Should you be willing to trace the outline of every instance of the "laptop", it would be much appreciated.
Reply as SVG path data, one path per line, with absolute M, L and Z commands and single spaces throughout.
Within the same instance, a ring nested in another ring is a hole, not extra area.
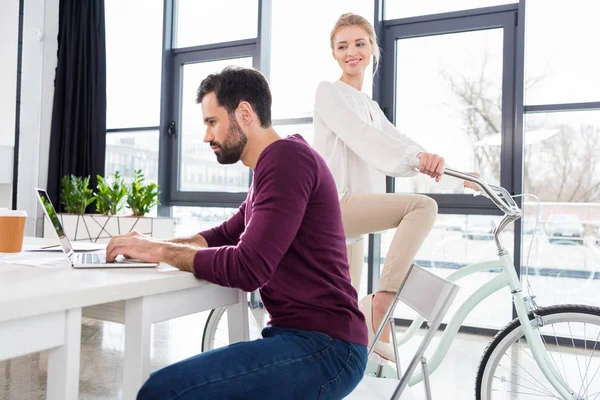
M 70 241 L 66 235 L 53 205 L 45 190 L 37 188 L 37 192 L 38 198 L 46 216 L 54 228 L 59 239 L 60 245 L 63 251 L 67 256 L 73 268 L 89 269 L 92 268 L 153 268 L 158 266 L 158 263 L 150 263 L 139 260 L 131 259 L 126 259 L 119 257 L 113 262 L 106 261 L 105 252 L 79 253 L 75 253 Z

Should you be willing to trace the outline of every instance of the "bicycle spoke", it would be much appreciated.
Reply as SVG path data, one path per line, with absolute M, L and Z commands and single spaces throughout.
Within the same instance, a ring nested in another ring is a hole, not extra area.
M 556 369 L 557 373 L 561 374 L 560 369 L 551 351 L 549 350 L 548 345 L 544 337 L 543 333 L 539 330 L 540 336 L 546 349 L 546 350 Z M 560 352 L 560 346 L 558 346 L 558 343 L 556 334 L 555 333 L 554 337 L 559 350 L 559 354 L 561 357 L 561 362 L 562 360 L 562 355 Z M 564 361 L 563 363 L 563 370 L 565 373 L 564 379 L 566 380 L 568 377 L 566 376 L 566 372 L 564 368 Z M 537 359 L 536 362 L 537 364 Z
M 594 374 L 591 380 L 593 382 L 594 379 L 600 369 L 600 365 L 599 365 Z M 588 388 L 589 390 L 589 386 L 587 389 L 586 387 L 586 392 Z
M 534 355 L 532 355 L 526 351 L 525 350 L 524 348 L 517 343 L 516 344 L 517 346 L 519 350 L 520 350 L 535 362 L 537 363 L 537 362 L 533 356 Z
M 588 324 L 584 323 L 584 334 L 583 338 L 584 342 L 584 362 L 586 366 L 584 378 L 582 380 L 582 385 L 586 384 L 586 388 L 585 392 L 586 394 L 589 388 L 589 381 L 587 381 L 589 368 L 589 365 L 587 361 L 587 338 L 586 329 L 587 325 Z M 578 397 L 579 395 L 579 390 L 578 392 Z M 590 357 L 590 361 L 591 363 L 591 359 Z
M 544 386 L 540 382 L 536 380 L 539 385 L 536 385 L 536 383 L 529 380 L 524 377 L 519 378 L 530 384 L 538 388 L 539 388 L 538 391 L 543 392 L 539 389 L 544 389 L 545 390 L 551 395 L 553 394 Z M 513 371 L 501 364 L 497 365 L 507 370 L 510 375 L 513 375 Z M 535 380 L 535 377 L 532 378 Z M 503 378 L 498 378 L 501 379 Z
M 592 353 L 590 357 L 590 361 L 586 369 L 586 374 L 587 376 L 587 371 L 589 371 L 590 365 L 592 361 L 598 342 L 598 341 L 600 338 L 600 329 L 594 344 L 594 348 L 592 349 Z M 594 379 L 600 368 L 600 364 L 598 368 L 599 369 L 597 369 L 589 382 L 593 382 Z M 586 390 L 589 389 L 589 384 L 588 382 L 586 389 Z
M 561 377 L 563 377 L 565 381 L 568 381 L 568 378 L 567 373 L 565 368 L 565 364 L 563 359 L 562 354 L 559 343 L 558 342 L 558 336 L 556 333 L 555 328 L 553 323 L 552 327 L 556 344 L 558 349 L 560 359 L 563 367 L 564 375 L 565 376 L 561 375 Z M 560 371 L 557 365 L 557 371 L 560 375 Z M 551 353 L 547 348 L 547 350 L 550 354 L 551 356 Z M 543 334 L 542 337 L 543 339 Z
M 592 396 L 596 396 L 597 397 L 600 393 L 600 391 L 593 393 L 590 395 L 588 395 L 588 399 L 589 398 Z
M 510 380 L 506 379 L 507 378 L 502 378 L 495 376 L 494 377 L 496 378 L 517 386 L 540 393 L 541 394 L 536 394 L 534 395 L 542 396 L 546 396 L 550 395 L 553 398 L 558 398 L 550 392 L 546 392 L 546 393 L 540 390 L 537 390 Z M 530 394 L 528 393 L 519 392 L 513 391 L 507 391 L 506 392 L 511 393 L 515 393 Z M 501 391 L 498 389 L 496 389 L 496 391 Z
M 548 397 L 544 394 L 543 394 L 525 393 L 512 391 L 506 391 L 506 393 L 521 394 L 523 394 L 531 396 L 539 396 L 546 397 L 546 398 Z M 559 398 L 555 396 L 551 397 L 554 398 L 560 399 L 560 398 Z M 494 389 L 492 391 L 500 391 L 496 389 L 494 390 Z
M 582 389 L 585 387 L 583 394 L 586 394 L 588 390 L 589 386 L 587 379 L 588 375 L 589 365 L 587 361 L 587 340 L 586 329 L 586 325 L 584 322 L 584 334 L 583 338 L 584 342 L 584 365 L 586 366 L 584 378 L 583 376 L 582 381 L 577 393 L 577 397 L 580 397 Z M 591 363 L 591 359 L 590 357 L 590 361 Z
M 537 379 L 528 371 L 524 368 L 517 362 L 508 355 L 506 354 L 504 355 L 507 357 L 520 368 L 527 374 L 537 382 L 542 388 L 546 390 L 546 392 L 552 395 L 552 392 L 542 383 Z M 511 374 L 513 372 L 509 370 L 509 369 L 503 366 L 503 368 L 507 369 Z
M 520 350 L 523 354 L 527 355 L 537 366 L 537 361 L 533 356 L 533 355 L 526 351 L 526 349 L 516 342 L 516 345 L 519 351 Z M 524 369 L 527 372 L 529 372 L 522 367 L 520 368 Z M 538 382 L 541 386 L 541 382 L 539 381 Z M 548 390 L 545 386 L 544 388 L 547 390 Z M 521 378 L 524 379 L 526 378 Z M 531 381 L 530 383 L 532 383 Z
M 583 375 L 581 372 L 581 368 L 579 362 L 578 356 L 577 354 L 577 350 L 575 346 L 573 334 L 572 335 L 571 323 L 568 321 L 567 323 L 569 328 L 569 332 L 571 336 L 572 346 L 574 350 L 574 354 L 578 368 L 581 380 L 583 383 Z

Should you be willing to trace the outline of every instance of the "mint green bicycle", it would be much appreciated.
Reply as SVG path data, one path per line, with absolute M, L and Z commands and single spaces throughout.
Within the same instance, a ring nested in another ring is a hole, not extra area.
M 502 271 L 479 288 L 462 303 L 449 321 L 428 363 L 430 376 L 444 359 L 460 327 L 472 310 L 486 298 L 503 288 L 510 289 L 517 317 L 500 330 L 486 348 L 479 364 L 474 394 L 477 400 L 516 399 L 600 399 L 600 345 L 600 308 L 584 305 L 569 304 L 538 307 L 528 285 L 529 293 L 525 294 L 512 261 L 512 256 L 501 243 L 500 234 L 512 222 L 521 217 L 522 213 L 515 201 L 504 188 L 488 184 L 480 179 L 458 171 L 447 169 L 444 174 L 476 183 L 486 196 L 503 212 L 504 216 L 493 234 L 498 251 L 497 259 L 465 266 L 445 278 L 454 282 L 476 273 L 488 271 Z M 222 308 L 213 310 L 205 328 L 203 346 L 208 349 L 228 344 L 226 310 Z M 419 330 L 425 321 L 419 315 L 396 341 L 398 347 L 406 344 Z M 257 326 L 250 332 L 258 338 L 264 319 L 255 317 L 265 313 L 260 304 L 249 302 L 252 318 Z M 422 372 L 417 372 L 410 378 L 409 385 L 413 386 L 424 379 Z M 388 369 L 382 376 L 396 377 L 396 371 Z M 370 361 L 367 371 L 377 369 L 377 361 Z

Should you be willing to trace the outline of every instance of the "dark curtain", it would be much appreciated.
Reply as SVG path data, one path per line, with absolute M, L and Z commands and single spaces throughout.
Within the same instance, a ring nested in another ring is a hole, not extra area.
M 47 190 L 52 201 L 61 211 L 60 198 L 60 180 L 65 175 L 90 176 L 90 187 L 96 189 L 96 174 L 104 176 L 106 137 L 106 57 L 104 0 L 61 0 L 59 14 L 58 57 L 56 71 L 51 133 Z M 89 206 L 88 211 L 94 211 Z

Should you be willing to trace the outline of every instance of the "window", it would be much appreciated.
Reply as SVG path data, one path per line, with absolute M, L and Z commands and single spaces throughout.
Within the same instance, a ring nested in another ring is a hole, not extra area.
M 528 238 L 536 232 L 536 238 L 528 260 L 526 251 L 523 255 L 523 270 L 529 266 L 531 281 L 537 283 L 534 288 L 540 302 L 547 304 L 575 302 L 598 305 L 597 294 L 600 284 L 596 276 L 600 268 L 600 254 L 598 250 L 600 243 L 600 111 L 530 114 L 526 116 L 524 179 L 525 192 L 537 195 L 542 202 L 538 205 L 535 199 L 526 198 L 524 225 L 524 248 L 529 247 Z M 539 205 L 539 217 L 537 228 L 535 224 Z
M 125 1 L 107 0 L 105 6 L 106 28 L 107 88 L 107 129 L 159 126 L 160 113 L 162 37 L 163 29 L 163 0 L 131 0 Z M 140 18 L 140 10 L 144 10 L 144 17 Z
M 523 271 L 527 271 L 540 304 L 546 304 L 571 302 L 597 305 L 598 276 L 600 232 L 600 95 L 597 89 L 600 85 L 598 74 L 600 60 L 590 48 L 591 38 L 597 36 L 600 31 L 593 17 L 600 11 L 597 2 L 578 0 L 565 4 L 554 0 L 542 1 L 528 0 L 526 14 L 526 64 L 524 136 L 524 191 L 535 195 L 540 199 L 526 198 L 523 237 L 524 248 L 531 242 L 531 253 L 523 252 Z M 588 103 L 585 107 L 574 103 Z M 575 111 L 584 108 L 589 111 Z
M 528 0 L 526 14 L 526 85 L 525 98 L 528 105 L 600 101 L 600 75 L 600 59 L 597 52 L 593 50 L 595 38 L 600 37 L 600 27 L 596 21 L 600 11 L 600 3 L 587 0 L 575 0 L 567 3 L 555 0 Z
M 134 170 L 141 169 L 145 176 L 146 180 L 153 182 L 158 182 L 158 131 L 137 131 L 139 132 L 116 133 L 107 134 L 105 172 L 105 176 L 113 175 L 117 170 L 128 183 L 134 176 Z
M 584 111 L 581 112 L 528 114 L 526 118 L 524 175 L 525 179 L 525 192 L 536 194 L 542 202 L 581 203 L 600 202 L 600 111 Z
M 210 229 L 219 225 L 228 219 L 237 212 L 238 208 L 225 208 L 203 207 L 173 207 L 173 217 L 175 220 L 175 236 L 189 236 L 204 230 Z
M 361 0 L 343 0 L 327 1 L 309 0 L 301 2 L 292 2 L 284 0 L 274 0 L 272 16 L 271 73 L 270 79 L 273 96 L 273 119 L 312 117 L 315 93 L 318 83 L 325 80 L 338 80 L 342 73 L 332 55 L 329 40 L 330 31 L 342 13 L 353 12 L 361 15 L 372 22 L 374 13 L 373 1 Z M 371 95 L 372 79 L 371 74 L 367 74 L 364 85 L 364 91 Z
M 141 169 L 144 175 L 146 182 L 158 183 L 158 154 L 159 138 L 158 131 L 137 131 L 139 132 L 115 133 L 107 134 L 106 146 L 105 177 L 113 176 L 118 171 L 128 186 L 135 175 L 135 170 Z M 147 215 L 152 216 L 156 216 L 156 206 Z M 120 212 L 127 213 L 125 208 Z
M 175 47 L 179 48 L 253 38 L 257 36 L 258 0 L 223 0 L 217 1 L 177 0 L 177 29 L 175 41 Z
M 503 29 L 488 29 L 475 31 L 397 40 L 396 125 L 399 130 L 413 139 L 428 151 L 442 155 L 450 166 L 461 171 L 479 171 L 487 182 L 498 184 L 500 177 L 501 119 L 502 111 Z M 444 176 L 440 185 L 422 173 L 412 178 L 396 178 L 396 192 L 425 192 L 429 193 L 452 192 L 457 187 L 462 189 L 461 183 Z
M 494 6 L 518 2 L 518 0 L 433 0 L 421 1 L 399 0 L 388 0 L 383 3 L 385 4 L 384 17 L 386 20 L 441 13 L 470 9 Z
M 182 73 L 183 77 L 181 91 L 181 130 L 179 189 L 183 191 L 198 192 L 246 192 L 249 186 L 250 170 L 240 162 L 234 165 L 222 165 L 218 164 L 216 157 L 208 144 L 203 142 L 206 126 L 203 124 L 201 106 L 196 103 L 196 93 L 199 85 L 206 76 L 213 72 L 217 72 L 230 65 L 238 65 L 246 67 L 252 67 L 252 58 L 238 58 L 233 59 L 184 64 Z M 192 174 L 201 169 L 210 168 L 212 177 L 217 177 L 208 184 L 198 184 Z M 185 175 L 186 167 L 189 173 Z

